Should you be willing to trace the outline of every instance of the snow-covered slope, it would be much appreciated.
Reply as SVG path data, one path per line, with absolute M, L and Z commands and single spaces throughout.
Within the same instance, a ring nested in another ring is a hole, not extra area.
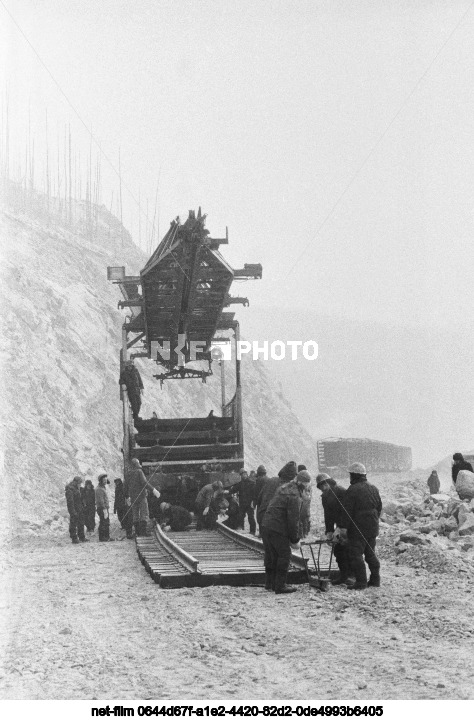
M 118 390 L 118 361 L 123 313 L 116 308 L 121 293 L 106 278 L 107 265 L 125 265 L 128 273 L 136 273 L 144 265 L 145 257 L 114 217 L 102 208 L 95 238 L 77 225 L 73 229 L 7 208 L 2 209 L 0 224 L 2 255 L 2 300 L 4 371 L 2 421 L 5 425 L 5 503 L 14 526 L 36 530 L 61 524 L 64 511 L 64 484 L 80 471 L 95 481 L 99 470 L 104 469 L 113 477 L 121 474 L 121 409 Z M 243 363 L 243 383 L 246 450 L 246 462 L 250 468 L 264 462 L 270 472 L 276 472 L 290 458 L 316 469 L 316 446 L 294 415 L 288 403 L 270 379 L 262 363 L 249 360 Z M 156 368 L 150 361 L 144 361 L 138 365 L 146 383 L 142 416 L 156 410 L 159 416 L 202 415 L 219 406 L 220 390 L 217 378 L 213 377 L 206 385 L 196 381 L 166 383 L 163 390 L 151 377 Z M 245 335 L 245 315 L 252 312 L 251 308 L 239 314 Z

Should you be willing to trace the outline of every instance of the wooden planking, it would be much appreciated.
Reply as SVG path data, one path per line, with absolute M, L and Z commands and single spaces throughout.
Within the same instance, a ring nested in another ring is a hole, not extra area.
M 230 443 L 228 444 L 217 445 L 177 446 L 163 446 L 157 445 L 146 448 L 134 448 L 132 455 L 140 460 L 145 460 L 157 462 L 164 460 L 172 461 L 195 460 L 210 461 L 214 459 L 222 459 L 233 458 L 239 450 L 239 443 Z
M 228 443 L 232 441 L 235 433 L 231 430 L 209 430 L 203 431 L 189 430 L 181 431 L 156 432 L 148 433 L 139 433 L 135 435 L 135 440 L 139 446 L 165 445 L 174 445 L 179 442 L 182 446 L 186 442 L 191 445 L 200 444 L 204 442 L 223 443 Z
M 166 534 L 157 527 L 152 538 L 137 538 L 137 551 L 141 561 L 154 580 L 163 588 L 196 587 L 203 587 L 215 585 L 230 585 L 234 586 L 263 585 L 265 577 L 263 546 L 256 538 L 253 546 L 248 544 L 249 538 L 243 534 L 236 534 L 232 538 L 217 531 L 191 531 Z M 289 582 L 302 583 L 306 582 L 306 573 L 300 566 L 292 563 L 288 575 Z M 180 562 L 180 557 L 196 561 L 192 569 L 187 562 L 187 569 Z M 175 554 L 172 549 L 178 549 Z
M 232 418 L 214 416 L 212 417 L 190 418 L 173 418 L 169 419 L 163 418 L 140 419 L 134 423 L 136 428 L 139 432 L 145 432 L 155 430 L 161 431 L 182 430 L 203 430 L 217 428 L 215 429 L 225 430 L 232 427 Z

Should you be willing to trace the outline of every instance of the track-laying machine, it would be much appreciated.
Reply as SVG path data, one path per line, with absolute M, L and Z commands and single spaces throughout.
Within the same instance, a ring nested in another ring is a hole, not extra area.
M 205 216 L 198 212 L 191 211 L 183 224 L 177 217 L 138 276 L 127 275 L 124 266 L 108 267 L 108 278 L 120 287 L 123 297 L 118 306 L 130 310 L 122 328 L 122 345 L 120 353 L 120 391 L 123 409 L 123 453 L 125 477 L 133 458 L 139 459 L 150 484 L 161 492 L 160 502 L 167 501 L 194 510 L 196 495 L 204 484 L 220 480 L 225 488 L 233 487 L 239 480 L 238 471 L 244 466 L 244 445 L 242 415 L 242 400 L 239 323 L 226 308 L 236 303 L 248 305 L 247 298 L 230 296 L 231 283 L 237 279 L 257 279 L 263 277 L 261 264 L 247 264 L 241 269 L 232 269 L 220 254 L 219 247 L 228 243 L 228 232 L 224 238 L 211 238 L 205 227 Z M 265 581 L 264 552 L 261 540 L 217 521 L 205 531 L 193 527 L 179 532 L 155 524 L 151 535 L 139 535 L 136 540 L 139 558 L 156 583 L 163 587 L 261 584 Z M 213 363 L 219 363 L 221 372 L 221 414 L 210 413 L 206 417 L 163 418 L 154 413 L 150 419 L 140 416 L 142 381 L 134 362 L 136 358 L 145 358 L 157 364 L 156 380 L 162 384 L 169 381 L 184 383 L 190 379 L 206 380 L 213 371 Z M 229 345 L 236 369 L 231 381 L 236 390 L 228 402 L 225 397 L 223 347 L 228 351 Z M 306 579 L 306 560 L 293 553 L 288 576 L 292 582 L 304 583 Z
M 244 464 L 244 446 L 242 416 L 241 364 L 236 348 L 240 338 L 238 322 L 227 308 L 233 304 L 249 305 L 247 298 L 230 296 L 231 283 L 236 279 L 258 279 L 262 277 L 261 264 L 247 264 L 241 269 L 232 269 L 220 253 L 220 246 L 228 243 L 228 231 L 224 238 L 211 238 L 205 226 L 206 216 L 199 212 L 190 211 L 185 223 L 176 218 L 138 276 L 127 275 L 124 266 L 108 267 L 108 279 L 119 286 L 123 295 L 118 307 L 128 309 L 129 313 L 122 327 L 122 345 L 120 355 L 121 378 L 120 391 L 123 408 L 123 452 L 125 473 L 132 458 L 138 458 L 146 474 L 167 500 L 182 502 L 187 492 L 192 494 L 205 483 L 220 479 L 226 487 L 238 480 L 237 472 Z M 221 415 L 202 417 L 166 418 L 159 417 L 143 418 L 139 415 L 140 378 L 134 365 L 135 358 L 146 358 L 157 364 L 156 380 L 162 385 L 168 381 L 183 383 L 189 379 L 200 379 L 204 382 L 213 372 L 213 363 L 218 364 L 221 351 L 215 346 L 217 336 L 223 345 L 234 346 L 232 355 L 235 360 L 235 394 L 227 402 L 223 391 Z M 186 506 L 192 506 L 192 498 L 187 498 Z

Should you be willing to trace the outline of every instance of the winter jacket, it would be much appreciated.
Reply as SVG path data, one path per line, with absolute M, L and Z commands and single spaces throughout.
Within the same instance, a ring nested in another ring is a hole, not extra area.
M 281 486 L 288 482 L 279 477 L 267 479 L 257 499 L 257 513 L 256 515 L 259 526 L 262 524 L 265 513 L 272 499 L 280 486 Z
M 171 505 L 167 512 L 168 524 L 172 531 L 184 531 L 192 522 L 192 518 L 191 513 L 181 506 Z
M 290 543 L 297 543 L 300 539 L 302 535 L 300 514 L 302 502 L 302 493 L 294 480 L 283 485 L 279 488 L 270 502 L 263 518 L 262 527 L 266 530 L 273 531 L 289 539 Z
M 439 493 L 440 489 L 440 482 L 439 477 L 436 471 L 433 471 L 428 479 L 427 484 L 429 487 L 430 494 L 435 494 Z
M 239 527 L 241 516 L 240 511 L 240 507 L 236 499 L 229 495 L 228 500 L 229 505 L 227 509 L 227 520 L 223 523 L 228 527 L 235 530 Z
M 213 488 L 212 484 L 207 484 L 202 487 L 197 496 L 195 504 L 196 508 L 201 512 L 210 505 L 215 489 Z
M 128 393 L 133 392 L 140 394 L 140 391 L 144 388 L 142 380 L 140 374 L 138 370 L 133 364 L 129 366 L 124 366 L 124 367 L 120 375 L 119 381 L 120 385 L 126 385 Z
M 125 366 L 120 375 L 119 381 L 120 385 L 126 385 L 128 396 L 134 417 L 135 419 L 137 417 L 141 407 L 141 391 L 143 388 L 142 380 L 139 372 L 135 366 L 131 365 L 132 366 Z
M 120 481 L 115 484 L 114 513 L 120 512 L 122 510 L 127 507 L 124 486 L 123 481 Z
M 93 486 L 89 485 L 81 489 L 81 493 L 83 508 L 86 513 L 95 513 L 95 507 L 96 509 L 95 500 L 95 490 Z
M 109 510 L 109 501 L 107 491 L 104 486 L 98 485 L 95 490 L 96 506 L 98 511 L 104 509 Z
M 348 536 L 353 537 L 359 535 L 363 535 L 366 539 L 371 538 L 375 538 L 379 532 L 379 519 L 382 508 L 382 503 L 378 489 L 364 478 L 359 478 L 353 482 L 344 493 L 343 504 L 344 508 L 341 520 L 341 527 L 347 528 Z
M 236 484 L 232 487 L 231 492 L 234 493 L 238 493 L 239 503 L 241 509 L 247 509 L 254 501 L 256 481 L 249 477 L 247 477 L 242 479 Z
M 291 476 L 296 472 L 296 465 L 292 462 L 288 462 L 279 472 L 277 477 L 267 479 L 263 485 L 257 498 L 257 524 L 262 525 L 263 518 L 270 502 L 274 496 L 278 488 L 291 480 Z
M 65 489 L 65 493 L 67 506 L 68 511 L 71 517 L 76 517 L 82 514 L 84 509 L 83 504 L 81 492 L 80 488 L 73 481 L 66 485 Z
M 327 533 L 334 532 L 336 526 L 341 527 L 341 523 L 343 523 L 344 514 L 343 499 L 346 493 L 346 489 L 336 484 L 334 486 L 330 485 L 329 489 L 325 490 L 322 494 L 321 499 L 323 508 L 325 525 L 325 529 Z
M 127 481 L 124 493 L 129 494 L 125 496 L 130 498 L 132 503 L 139 498 L 143 498 L 146 488 L 152 488 L 151 484 L 149 484 L 144 473 L 141 468 L 135 468 L 127 472 Z
M 267 475 L 266 474 L 264 475 L 257 475 L 254 492 L 254 502 L 255 506 L 257 506 L 260 493 L 262 490 L 264 485 L 269 479 Z
M 460 461 L 462 462 L 456 463 L 452 466 L 452 479 L 454 484 L 456 484 L 457 477 L 459 472 L 462 470 L 467 470 L 473 472 L 474 472 L 472 466 L 469 462 L 465 461 Z

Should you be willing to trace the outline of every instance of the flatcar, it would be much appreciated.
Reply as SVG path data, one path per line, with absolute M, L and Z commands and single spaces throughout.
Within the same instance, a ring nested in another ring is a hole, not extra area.
M 325 472 L 331 475 L 345 475 L 350 465 L 356 461 L 364 464 L 368 472 L 376 473 L 393 472 L 401 472 L 410 470 L 412 466 L 412 453 L 411 448 L 390 443 L 368 439 L 352 438 L 328 438 L 317 441 L 318 463 L 320 472 Z

